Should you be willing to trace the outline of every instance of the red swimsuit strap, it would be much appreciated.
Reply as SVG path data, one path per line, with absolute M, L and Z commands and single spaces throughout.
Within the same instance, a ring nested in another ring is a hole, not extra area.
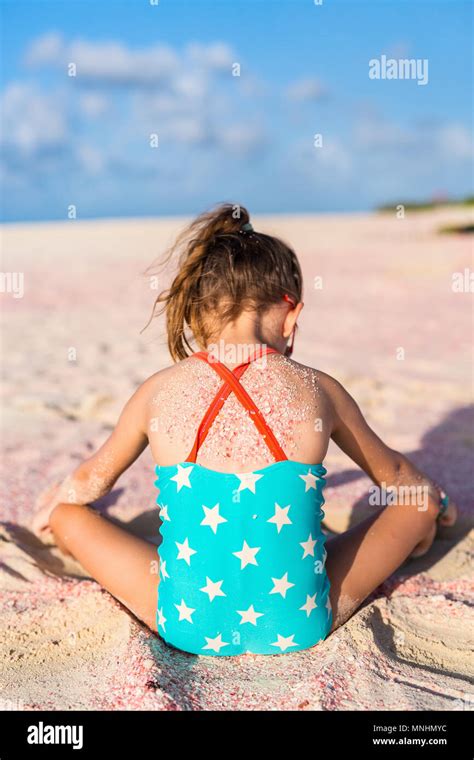
M 288 459 L 262 414 L 240 382 L 240 378 L 250 365 L 250 361 L 240 365 L 232 371 L 223 364 L 213 359 L 211 360 L 207 352 L 197 352 L 193 356 L 204 361 L 222 377 L 224 381 L 205 414 L 198 429 L 193 447 L 186 461 L 191 462 L 196 462 L 197 454 L 205 439 L 215 419 L 231 392 L 233 391 L 240 402 L 249 413 L 250 418 L 260 432 L 276 461 L 282 461 Z M 278 353 L 275 349 L 265 348 L 264 354 Z
M 231 392 L 231 387 L 225 382 L 219 389 L 207 410 L 199 426 L 192 450 L 185 461 L 196 462 L 197 454 L 203 443 L 214 421 Z M 241 377 L 250 364 L 244 364 L 234 369 L 235 376 Z M 194 357 L 203 359 L 204 358 L 196 353 Z

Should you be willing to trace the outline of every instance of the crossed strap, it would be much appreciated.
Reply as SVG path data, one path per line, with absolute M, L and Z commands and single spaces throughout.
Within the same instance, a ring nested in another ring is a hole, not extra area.
M 224 381 L 204 415 L 197 432 L 193 447 L 186 461 L 195 463 L 198 452 L 205 440 L 213 423 L 231 392 L 233 391 L 238 400 L 248 412 L 250 418 L 257 428 L 276 461 L 285 461 L 287 457 L 269 426 L 255 403 L 240 382 L 241 378 L 250 365 L 251 360 L 238 366 L 231 371 L 225 365 L 211 357 L 206 351 L 196 352 L 193 356 L 205 362 L 216 371 Z M 274 349 L 265 348 L 263 354 L 280 353 Z

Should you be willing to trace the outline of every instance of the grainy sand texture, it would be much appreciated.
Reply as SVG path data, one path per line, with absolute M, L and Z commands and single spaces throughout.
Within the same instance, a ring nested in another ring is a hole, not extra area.
M 467 710 L 473 707 L 472 613 L 471 512 L 473 502 L 472 293 L 452 291 L 453 273 L 474 270 L 469 235 L 438 233 L 443 225 L 473 223 L 466 208 L 409 213 L 403 220 L 391 215 L 312 215 L 253 219 L 256 228 L 280 235 L 296 247 L 306 277 L 305 306 L 294 358 L 336 376 L 358 401 L 371 425 L 388 444 L 412 457 L 414 462 L 444 486 L 461 507 L 457 527 L 443 530 L 428 557 L 406 563 L 349 622 L 318 647 L 305 652 L 272 657 L 200 658 L 173 651 L 151 634 L 56 547 L 42 545 L 27 529 L 36 496 L 49 484 L 65 475 L 104 440 L 127 398 L 146 377 L 169 363 L 162 324 L 157 320 L 141 335 L 156 293 L 143 272 L 173 238 L 183 220 L 118 220 L 12 225 L 3 228 L 4 272 L 24 272 L 24 297 L 2 294 L 2 343 L 3 362 L 0 596 L 1 706 L 28 709 L 198 709 L 343 710 L 348 709 Z M 158 526 L 151 459 L 147 451 L 119 482 L 102 505 L 105 512 L 143 536 L 156 536 Z M 368 478 L 334 446 L 327 457 L 326 524 L 335 534 L 369 514 Z

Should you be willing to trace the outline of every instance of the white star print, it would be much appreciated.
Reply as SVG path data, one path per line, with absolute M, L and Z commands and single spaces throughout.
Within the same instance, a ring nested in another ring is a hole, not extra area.
M 255 494 L 256 483 L 263 475 L 249 472 L 248 473 L 236 474 L 236 477 L 240 479 L 240 483 L 238 488 L 238 492 L 242 491 L 246 489 L 250 490 L 251 492 Z
M 163 613 L 163 609 L 158 609 L 158 626 L 161 626 L 165 631 L 165 624 L 167 619 L 165 618 Z
M 160 562 L 160 572 L 162 576 L 163 580 L 170 577 L 166 569 L 166 561 L 164 560 Z
M 191 485 L 189 481 L 190 475 L 193 468 L 192 466 L 188 467 L 182 467 L 181 465 L 177 465 L 177 474 L 169 479 L 177 482 L 177 491 L 179 492 L 182 487 L 187 487 L 191 488 Z
M 300 478 L 305 481 L 305 492 L 306 492 L 311 489 L 316 489 L 316 476 L 310 471 L 312 470 L 308 470 L 308 473 L 305 475 L 299 475 Z
M 288 573 L 286 573 L 279 579 L 271 577 L 274 584 L 274 588 L 269 592 L 270 594 L 279 593 L 284 598 L 286 598 L 286 594 L 289 589 L 295 585 L 288 581 Z
M 276 646 L 280 648 L 282 652 L 291 647 L 298 646 L 298 644 L 293 641 L 294 637 L 294 634 L 287 637 L 284 637 L 277 633 L 277 641 L 272 643 L 271 646 Z
M 328 614 L 328 618 L 332 610 L 332 608 L 329 596 L 328 594 L 326 605 L 325 604 Z
M 216 504 L 213 508 L 209 508 L 203 505 L 202 506 L 205 513 L 205 516 L 199 525 L 208 525 L 213 531 L 216 535 L 218 525 L 227 522 L 227 520 L 219 514 L 219 504 Z
M 167 520 L 165 521 L 170 521 L 170 518 L 168 514 L 168 506 L 163 504 L 160 508 L 159 516 L 162 521 Z
M 185 603 L 183 598 L 180 605 L 174 604 L 179 613 L 179 621 L 186 620 L 193 624 L 192 615 L 195 611 L 195 609 L 188 607 Z
M 213 582 L 210 578 L 206 576 L 206 585 L 200 589 L 203 592 L 208 594 L 211 602 L 213 601 L 216 596 L 226 596 L 226 594 L 222 591 L 221 587 L 223 580 Z
M 222 641 L 222 636 L 220 633 L 217 637 L 213 638 L 205 637 L 207 644 L 201 648 L 204 650 L 212 650 L 218 653 L 222 647 L 229 645 L 227 642 Z
M 178 548 L 178 552 L 177 559 L 182 559 L 190 566 L 190 559 L 192 555 L 198 553 L 193 549 L 189 545 L 188 538 L 185 538 L 184 542 L 180 543 L 176 541 L 176 544 Z
M 303 560 L 307 556 L 314 556 L 314 548 L 317 541 L 312 539 L 312 535 L 310 532 L 308 539 L 304 542 L 300 542 L 300 545 L 304 548 Z
M 253 605 L 250 605 L 248 609 L 244 611 L 237 611 L 238 614 L 242 616 L 240 624 L 249 623 L 256 625 L 257 623 L 257 618 L 263 616 L 263 613 L 256 612 Z
M 306 598 L 306 603 L 299 608 L 299 610 L 304 611 L 306 612 L 307 616 L 308 617 L 309 617 L 312 611 L 317 608 L 317 605 L 315 601 L 316 595 L 315 593 L 313 596 L 307 595 Z
M 233 554 L 241 560 L 241 569 L 245 568 L 249 564 L 258 565 L 255 555 L 259 552 L 261 547 L 250 548 L 247 543 L 244 539 L 242 550 L 241 551 L 233 552 Z
M 284 525 L 289 525 L 293 523 L 288 516 L 288 512 L 291 506 L 289 505 L 283 508 L 276 503 L 275 504 L 275 514 L 266 522 L 275 523 L 277 527 L 277 532 L 280 533 L 281 529 Z

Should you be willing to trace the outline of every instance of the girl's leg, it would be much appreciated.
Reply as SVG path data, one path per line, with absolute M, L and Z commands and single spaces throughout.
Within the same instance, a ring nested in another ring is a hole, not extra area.
M 56 506 L 50 517 L 50 526 L 60 548 L 74 556 L 91 576 L 151 629 L 156 632 L 156 616 L 159 560 L 156 547 L 115 525 L 87 506 L 65 503 Z
M 435 529 L 435 519 L 431 511 L 421 512 L 410 506 L 390 506 L 367 518 L 346 532 L 327 542 L 327 557 L 326 568 L 331 585 L 330 596 L 333 613 L 332 631 L 346 621 L 369 595 L 373 591 L 397 569 L 410 555 L 417 544 L 424 539 L 427 534 Z

